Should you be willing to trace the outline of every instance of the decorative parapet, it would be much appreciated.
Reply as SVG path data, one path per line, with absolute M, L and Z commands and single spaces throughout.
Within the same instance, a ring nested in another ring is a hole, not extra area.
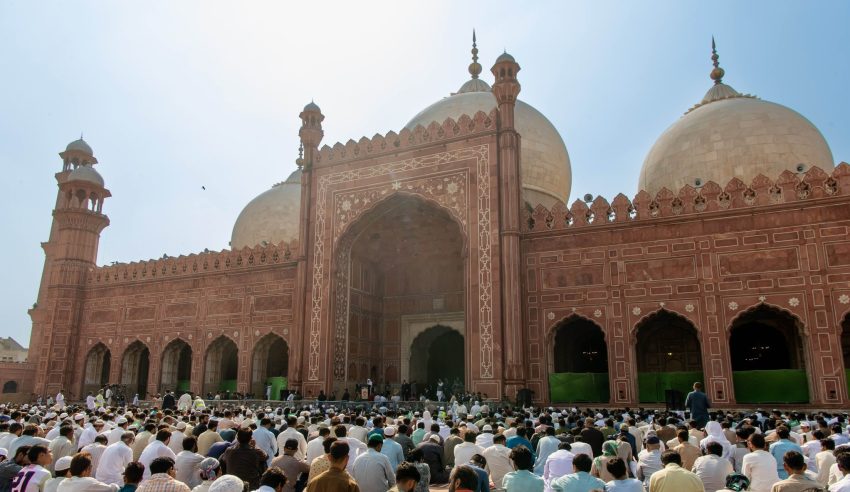
M 337 143 L 331 147 L 327 145 L 323 146 L 316 157 L 316 165 L 327 165 L 396 153 L 415 147 L 460 138 L 466 138 L 496 130 L 498 113 L 498 109 L 493 109 L 489 114 L 481 111 L 472 116 L 463 115 L 456 120 L 448 118 L 441 123 L 433 122 L 426 127 L 419 125 L 412 129 L 404 128 L 399 134 L 392 131 L 384 135 L 377 134 L 370 139 L 363 137 L 358 141 L 350 140 L 345 144 Z
M 233 271 L 293 262 L 298 247 L 297 240 L 289 243 L 283 242 L 276 245 L 258 245 L 252 248 L 245 247 L 239 250 L 224 250 L 217 252 L 206 252 L 137 262 L 112 264 L 91 269 L 86 283 L 98 285 L 194 275 L 214 272 Z
M 698 188 L 687 185 L 676 194 L 664 187 L 654 197 L 643 189 L 631 201 L 624 194 L 618 194 L 611 203 L 599 196 L 589 204 L 577 199 L 568 209 L 564 203 L 556 203 L 551 209 L 539 204 L 535 207 L 524 209 L 523 232 L 535 232 L 561 230 L 615 223 L 627 223 L 667 217 L 675 217 L 717 211 L 753 208 L 850 194 L 850 165 L 843 161 L 829 175 L 819 167 L 811 167 L 806 173 L 798 174 L 786 170 L 774 181 L 760 174 L 748 185 L 735 177 L 722 188 L 717 183 L 710 181 Z

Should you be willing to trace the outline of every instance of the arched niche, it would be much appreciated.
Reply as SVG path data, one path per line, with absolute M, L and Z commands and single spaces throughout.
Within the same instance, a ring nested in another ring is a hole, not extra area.
M 212 393 L 228 391 L 235 392 L 237 388 L 238 366 L 238 347 L 232 339 L 222 335 L 217 338 L 208 346 L 205 356 L 203 393 Z
M 266 398 L 266 384 L 271 386 L 271 399 L 279 399 L 281 390 L 286 389 L 287 384 L 289 357 L 289 346 L 281 336 L 271 333 L 261 338 L 255 345 L 252 360 L 252 388 L 255 398 Z
M 692 389 L 693 383 L 703 381 L 702 353 L 698 330 L 690 320 L 674 312 L 662 309 L 642 319 L 635 327 L 635 352 L 638 375 L 638 398 L 640 402 L 653 403 L 668 402 L 679 409 L 684 402 L 684 396 Z
M 553 327 L 548 340 L 549 350 L 549 397 L 552 402 L 609 402 L 610 396 L 608 369 L 608 351 L 604 332 L 601 327 L 592 321 L 579 316 L 570 316 Z
M 148 347 L 142 342 L 137 340 L 129 345 L 125 350 L 122 358 L 121 373 L 121 383 L 125 388 L 125 394 L 127 401 L 131 401 L 137 393 L 140 400 L 146 398 L 150 364 L 150 353 Z

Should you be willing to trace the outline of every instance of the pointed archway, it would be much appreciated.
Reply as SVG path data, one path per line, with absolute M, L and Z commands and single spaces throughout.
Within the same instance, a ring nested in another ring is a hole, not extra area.
M 222 335 L 213 341 L 207 348 L 205 360 L 203 393 L 215 393 L 219 391 L 226 391 L 235 392 L 237 388 L 238 366 L 238 347 L 232 339 Z
M 359 217 L 340 238 L 335 256 L 333 297 L 334 305 L 334 337 L 332 367 L 335 389 L 339 391 L 371 378 L 376 388 L 384 389 L 387 385 L 398 391 L 402 379 L 416 380 L 408 371 L 407 348 L 416 335 L 411 328 L 411 323 L 422 330 L 432 327 L 445 318 L 456 319 L 462 327 L 465 320 L 466 270 L 465 238 L 460 223 L 444 208 L 419 196 L 397 193 L 375 205 Z M 466 335 L 461 332 L 459 341 L 461 370 L 453 370 L 461 387 L 465 387 Z M 351 374 L 349 367 L 357 368 L 357 374 Z M 418 381 L 420 389 L 426 381 Z M 425 373 L 417 377 L 430 377 Z
M 161 366 L 160 383 L 160 391 L 164 394 L 166 391 L 173 390 L 177 396 L 190 390 L 190 384 L 192 368 L 192 347 L 185 341 L 178 338 L 169 343 L 163 351 Z
M 285 340 L 278 335 L 270 333 L 259 340 L 255 345 L 252 361 L 252 391 L 255 398 L 266 399 L 266 385 L 270 386 L 270 399 L 276 400 L 280 399 L 280 391 L 287 388 L 287 382 L 289 359 L 289 347 Z
M 446 394 L 457 383 L 462 383 L 465 378 L 465 367 L 464 338 L 462 333 L 450 327 L 439 325 L 435 325 L 420 333 L 413 341 L 411 345 L 409 367 L 409 375 L 411 380 L 430 387 L 435 390 L 438 381 L 443 381 Z
M 549 345 L 550 349 L 549 396 L 552 402 L 593 402 L 608 403 L 610 396 L 608 369 L 608 355 L 604 332 L 600 326 L 590 320 L 577 316 L 572 316 L 559 323 L 553 328 Z
M 684 404 L 684 397 L 691 389 L 694 383 L 703 380 L 702 354 L 698 330 L 690 320 L 676 313 L 662 309 L 644 318 L 636 327 L 636 340 L 635 347 L 638 375 L 638 398 L 641 403 L 671 402 L 676 408 Z
M 142 342 L 137 340 L 128 346 L 123 355 L 122 360 L 121 383 L 125 388 L 125 396 L 128 402 L 132 400 L 135 394 L 138 394 L 139 399 L 146 399 L 150 362 L 150 353 L 148 347 Z
M 98 390 L 108 384 L 111 365 L 111 352 L 104 344 L 99 343 L 90 349 L 85 360 L 83 387 L 81 394 L 86 396 L 89 391 L 96 395 Z
M 809 403 L 809 389 L 808 380 L 805 370 L 805 347 L 801 336 L 802 324 L 798 319 L 789 313 L 769 305 L 762 304 L 741 314 L 733 321 L 729 331 L 729 345 L 736 402 L 741 403 Z

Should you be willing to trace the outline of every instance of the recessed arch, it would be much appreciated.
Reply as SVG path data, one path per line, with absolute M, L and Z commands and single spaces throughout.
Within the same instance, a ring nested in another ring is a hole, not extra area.
M 690 390 L 694 382 L 703 381 L 702 352 L 698 329 L 688 318 L 669 310 L 661 309 L 644 317 L 634 326 L 635 358 L 638 376 L 638 398 L 640 402 L 654 403 L 665 402 L 672 399 L 677 403 L 683 403 L 685 394 Z
M 169 390 L 174 391 L 178 395 L 189 391 L 192 374 L 192 363 L 193 351 L 191 345 L 186 341 L 180 338 L 175 338 L 163 349 L 160 373 L 160 392 L 164 393 Z
M 111 351 L 102 343 L 96 343 L 89 351 L 85 359 L 84 368 L 83 386 L 81 394 L 85 395 L 89 392 L 95 393 L 104 386 L 108 384 L 111 367 Z
M 269 332 L 255 343 L 252 360 L 252 391 L 256 398 L 266 398 L 266 384 L 271 386 L 271 399 L 279 399 L 281 390 L 286 388 L 286 380 L 288 376 L 289 354 L 289 346 L 282 336 Z
M 549 397 L 552 402 L 609 402 L 610 396 L 608 369 L 608 354 L 605 333 L 601 326 L 587 318 L 575 314 L 565 318 L 552 327 L 547 337 L 549 368 Z
M 18 384 L 17 382 L 13 380 L 9 380 L 4 383 L 2 389 L 2 394 L 17 393 L 18 391 Z
M 843 318 L 840 326 L 841 330 L 840 338 L 841 342 L 841 347 L 843 359 L 843 364 L 845 372 L 845 379 L 848 390 L 848 394 L 850 394 L 850 312 L 847 312 Z
M 225 335 L 221 335 L 208 345 L 205 356 L 203 393 L 215 393 L 219 391 L 228 391 L 235 392 L 237 388 L 238 366 L 238 346 L 234 341 Z
M 132 400 L 135 394 L 138 394 L 140 399 L 146 399 L 150 365 L 150 352 L 147 346 L 143 342 L 136 340 L 127 347 L 124 352 L 122 357 L 121 374 L 121 383 L 125 388 L 125 394 L 128 401 Z
M 458 330 L 451 327 L 437 324 L 418 334 L 411 343 L 409 367 L 409 376 L 411 381 L 416 381 L 421 385 L 428 385 L 435 388 L 438 380 L 443 381 L 447 394 L 449 388 L 458 381 L 462 383 L 465 379 L 464 370 L 465 366 L 464 335 Z
M 456 215 L 456 211 L 420 195 L 396 191 L 387 197 L 381 196 L 364 208 L 348 211 L 355 218 L 341 229 L 334 254 L 332 291 L 333 339 L 331 363 L 335 389 L 350 388 L 370 377 L 376 387 L 399 386 L 403 379 L 413 379 L 408 373 L 409 366 L 408 348 L 417 331 L 411 325 L 423 329 L 439 324 L 441 320 L 451 318 L 451 326 L 465 324 L 467 256 L 467 239 L 464 232 L 464 221 Z M 465 386 L 466 367 L 462 365 L 460 385 Z M 461 348 L 465 347 L 465 333 L 461 333 Z
M 768 304 L 760 304 L 742 312 L 733 319 L 728 329 L 730 357 L 736 400 L 740 403 L 805 403 L 809 401 L 809 386 L 805 368 L 804 326 L 800 319 L 787 311 Z

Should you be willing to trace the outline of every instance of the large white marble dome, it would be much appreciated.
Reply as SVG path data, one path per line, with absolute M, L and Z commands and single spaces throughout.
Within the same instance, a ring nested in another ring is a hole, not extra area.
M 299 231 L 301 190 L 301 170 L 295 170 L 286 181 L 275 185 L 270 189 L 262 193 L 247 204 L 238 217 L 232 230 L 231 249 L 251 248 L 258 245 L 271 244 L 278 244 L 283 241 L 288 242 L 298 239 Z
M 518 99 L 515 110 L 515 122 L 517 130 L 521 137 L 521 177 L 523 198 L 531 207 L 542 204 L 549 208 L 557 202 L 568 202 L 571 188 L 571 169 L 569 156 L 563 140 L 554 126 L 540 111 Z M 457 119 L 464 114 L 472 116 L 479 111 L 487 113 L 496 108 L 497 103 L 489 85 L 478 77 L 482 67 L 477 63 L 477 49 L 473 46 L 473 62 L 469 68 L 472 78 L 461 86 L 458 92 L 440 100 L 424 109 L 404 126 L 410 130 L 419 125 L 426 127 L 433 122 L 441 123 L 448 118 Z
M 716 52 L 713 57 L 716 65 L 710 76 L 716 82 L 702 100 L 672 125 L 658 138 L 645 159 L 640 175 L 638 188 L 654 194 L 665 187 L 675 194 L 685 185 L 698 187 L 710 180 L 723 187 L 735 176 L 748 185 L 759 173 L 775 180 L 783 171 L 802 172 L 815 165 L 828 172 L 835 167 L 831 150 L 819 130 L 800 113 L 779 104 L 761 100 L 751 95 L 742 94 L 722 82 L 723 69 L 718 67 Z

